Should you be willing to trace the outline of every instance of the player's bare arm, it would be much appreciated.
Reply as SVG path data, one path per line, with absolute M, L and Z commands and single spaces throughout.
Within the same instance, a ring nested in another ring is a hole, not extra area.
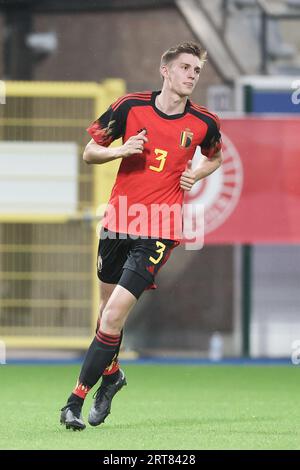
M 200 164 L 196 169 L 192 170 L 191 167 L 191 159 L 188 163 L 186 170 L 182 174 L 180 180 L 180 186 L 182 190 L 190 191 L 195 183 L 209 175 L 219 168 L 222 162 L 222 152 L 221 150 L 217 152 L 209 159 L 203 155 Z
M 146 131 L 144 130 L 138 134 L 130 137 L 122 146 L 116 147 L 105 147 L 98 144 L 92 139 L 87 145 L 84 151 L 83 156 L 84 161 L 89 164 L 101 164 L 117 159 L 122 158 L 126 158 L 136 154 L 142 154 L 143 152 L 145 143 L 149 141 L 146 136 Z

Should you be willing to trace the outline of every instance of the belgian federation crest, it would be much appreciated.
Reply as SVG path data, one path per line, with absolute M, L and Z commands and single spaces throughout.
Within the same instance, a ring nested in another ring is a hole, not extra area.
M 181 132 L 180 141 L 180 147 L 185 148 L 187 148 L 191 145 L 194 133 L 189 129 L 188 128 Z

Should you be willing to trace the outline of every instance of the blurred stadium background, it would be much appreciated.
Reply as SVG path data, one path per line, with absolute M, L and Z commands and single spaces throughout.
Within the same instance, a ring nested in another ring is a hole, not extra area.
M 85 128 L 115 99 L 125 93 L 160 88 L 159 62 L 162 51 L 184 40 L 196 40 L 208 50 L 208 60 L 193 99 L 219 114 L 222 118 L 226 157 L 225 164 L 206 186 L 197 187 L 191 198 L 206 205 L 208 230 L 204 248 L 199 251 L 176 250 L 159 277 L 159 289 L 143 296 L 128 321 L 123 348 L 123 357 L 186 357 L 219 359 L 223 357 L 290 358 L 294 341 L 300 339 L 300 216 L 299 154 L 300 112 L 300 38 L 299 34 L 300 0 L 73 0 L 0 0 L 0 338 L 7 349 L 7 359 L 31 357 L 61 357 L 81 355 L 89 343 L 94 329 L 99 299 L 95 268 L 99 204 L 107 200 L 116 170 L 114 164 L 92 167 L 82 163 L 82 151 L 88 140 Z

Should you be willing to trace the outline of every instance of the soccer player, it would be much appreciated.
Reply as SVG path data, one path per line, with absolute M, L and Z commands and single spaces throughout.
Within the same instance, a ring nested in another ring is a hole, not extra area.
M 122 160 L 103 220 L 98 251 L 98 275 L 100 282 L 101 305 L 96 334 L 86 354 L 76 386 L 61 411 L 61 423 L 74 430 L 85 429 L 82 413 L 82 408 L 87 392 L 102 378 L 101 385 L 97 391 L 88 419 L 90 425 L 96 426 L 104 422 L 110 411 L 113 396 L 126 384 L 125 374 L 119 367 L 118 356 L 124 324 L 129 313 L 145 290 L 154 287 L 155 276 L 181 238 L 182 214 L 184 191 L 190 191 L 195 182 L 209 175 L 220 166 L 222 159 L 220 125 L 217 117 L 202 106 L 195 104 L 189 99 L 199 79 L 200 73 L 207 53 L 194 43 L 182 43 L 166 51 L 161 58 L 160 72 L 163 80 L 162 91 L 131 93 L 118 99 L 87 129 L 92 138 L 85 148 L 83 158 L 89 164 L 102 164 L 118 159 Z M 197 146 L 201 147 L 203 157 L 197 169 L 191 169 L 191 162 Z M 120 147 L 109 147 L 112 142 L 122 136 L 123 142 Z M 173 209 L 166 213 L 161 218 L 161 210 L 167 208 Z

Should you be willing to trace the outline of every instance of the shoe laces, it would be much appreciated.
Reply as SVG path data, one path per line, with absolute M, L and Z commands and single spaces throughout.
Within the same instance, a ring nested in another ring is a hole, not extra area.
M 122 376 L 123 375 L 119 375 L 117 380 L 116 381 L 111 383 L 106 383 L 104 380 L 98 388 L 94 393 L 93 395 L 93 399 L 95 399 L 95 404 L 97 405 L 102 398 L 102 397 L 107 396 L 108 399 L 109 397 L 109 393 L 111 389 L 115 389 L 114 388 Z M 108 393 L 108 397 L 107 395 Z
M 103 396 L 104 397 L 109 390 L 109 388 L 114 384 L 108 384 L 102 383 L 98 389 L 97 389 L 93 395 L 93 399 L 95 399 L 96 406 L 99 403 Z

